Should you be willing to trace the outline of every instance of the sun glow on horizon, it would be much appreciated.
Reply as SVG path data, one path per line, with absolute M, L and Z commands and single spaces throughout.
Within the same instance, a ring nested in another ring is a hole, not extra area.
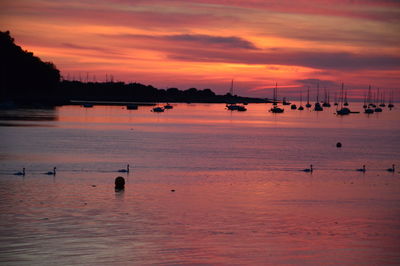
M 370 84 L 389 89 L 399 89 L 400 66 L 398 26 L 400 10 L 400 4 L 389 1 L 352 3 L 342 0 L 328 2 L 319 0 L 294 2 L 286 0 L 279 3 L 268 1 L 256 1 L 246 2 L 230 0 L 223 3 L 213 0 L 176 1 L 167 5 L 161 0 L 132 3 L 124 1 L 106 0 L 97 3 L 76 1 L 64 3 L 44 1 L 22 0 L 23 1 L 1 3 L 4 30 L 10 30 L 18 45 L 47 61 L 53 62 L 60 70 L 64 78 L 90 75 L 100 81 L 106 75 L 112 75 L 119 81 L 130 82 L 134 81 L 162 88 L 169 87 L 188 88 L 192 87 L 213 89 L 218 94 L 226 93 L 229 81 L 233 78 L 238 85 L 236 93 L 240 95 L 261 97 L 264 89 L 276 83 L 289 85 L 281 87 L 282 93 L 293 94 L 290 88 L 307 87 L 308 83 L 319 80 L 332 90 L 345 80 L 358 96 Z

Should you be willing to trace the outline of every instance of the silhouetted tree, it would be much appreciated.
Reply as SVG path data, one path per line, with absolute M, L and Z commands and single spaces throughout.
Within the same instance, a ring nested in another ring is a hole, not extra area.
M 49 62 L 44 62 L 39 58 L 34 56 L 32 52 L 25 51 L 19 46 L 14 43 L 14 39 L 10 35 L 10 31 L 0 32 L 0 81 L 1 91 L 0 96 L 2 100 L 9 99 L 17 101 L 29 102 L 38 101 L 54 101 L 57 96 L 57 88 L 60 78 L 60 73 L 53 63 Z

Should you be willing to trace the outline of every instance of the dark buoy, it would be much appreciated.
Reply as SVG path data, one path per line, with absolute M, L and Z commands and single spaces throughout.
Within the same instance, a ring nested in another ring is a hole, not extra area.
M 173 189 L 171 189 L 171 192 L 175 192 L 175 190 Z
M 336 146 L 337 148 L 341 148 L 342 146 L 341 142 L 337 142 Z
M 117 178 L 116 176 L 115 183 L 115 190 L 118 191 L 124 190 L 125 182 L 124 178 L 120 176 L 118 176 Z

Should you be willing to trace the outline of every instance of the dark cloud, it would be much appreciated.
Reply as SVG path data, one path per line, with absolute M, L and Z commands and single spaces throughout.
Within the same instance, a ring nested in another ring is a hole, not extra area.
M 313 78 L 310 78 L 306 79 L 296 80 L 296 82 L 297 82 L 304 85 L 305 87 L 309 86 L 310 87 L 316 87 L 319 82 L 320 87 L 338 87 L 340 84 L 337 82 L 336 82 L 329 80 L 325 80 Z
M 170 51 L 168 57 L 175 60 L 189 61 L 210 62 L 240 63 L 243 64 L 262 64 L 289 65 L 307 67 L 319 69 L 335 69 L 344 70 L 367 69 L 375 70 L 390 69 L 400 69 L 400 57 L 384 55 L 363 55 L 340 52 L 318 52 L 281 50 L 275 53 L 254 51 L 244 52 L 238 53 L 234 51 L 223 51 L 195 50 L 187 49 L 178 51 Z
M 219 36 L 215 36 L 195 34 L 183 34 L 181 35 L 177 35 L 165 36 L 164 38 L 168 40 L 195 43 L 203 45 L 212 45 L 219 46 L 227 48 L 231 48 L 252 49 L 257 49 L 254 44 L 246 40 L 239 37 L 231 36 L 227 37 Z
M 198 34 L 189 34 L 167 35 L 156 36 L 135 34 L 123 34 L 119 35 L 113 35 L 112 38 L 120 38 L 133 40 L 138 41 L 147 41 L 156 42 L 158 46 L 161 42 L 169 48 L 172 44 L 175 47 L 198 47 L 204 49 L 208 49 L 212 48 L 219 49 L 240 49 L 257 50 L 258 48 L 251 42 L 240 37 L 234 36 L 218 36 Z M 150 43 L 146 43 L 146 46 L 150 48 L 153 45 Z M 101 35 L 109 39 L 110 35 Z

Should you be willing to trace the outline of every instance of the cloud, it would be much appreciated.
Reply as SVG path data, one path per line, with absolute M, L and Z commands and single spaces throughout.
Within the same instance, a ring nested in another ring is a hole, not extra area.
M 312 87 L 316 87 L 318 83 L 321 88 L 324 87 L 338 87 L 340 84 L 336 82 L 329 80 L 325 80 L 314 78 L 306 78 L 308 79 L 304 79 L 296 80 L 296 82 L 300 83 L 305 86 Z
M 316 52 L 281 49 L 276 52 L 252 52 L 254 51 L 238 53 L 230 51 L 220 51 L 200 50 L 187 49 L 178 51 L 169 51 L 168 57 L 175 60 L 204 62 L 237 63 L 241 64 L 290 65 L 314 68 L 319 69 L 337 69 L 344 70 L 367 69 L 374 69 L 378 70 L 385 69 L 400 69 L 400 57 L 385 55 L 364 55 L 341 52 Z
M 120 35 L 102 35 L 103 37 L 110 38 L 114 38 L 118 39 L 120 38 L 135 41 L 140 41 L 147 42 L 146 47 L 152 46 L 150 42 L 156 42 L 157 47 L 162 43 L 161 47 L 165 47 L 166 44 L 169 48 L 172 45 L 180 47 L 201 47 L 205 49 L 215 48 L 216 49 L 240 49 L 257 50 L 258 48 L 251 42 L 240 37 L 234 36 L 218 36 L 199 34 L 188 34 L 166 35 L 157 36 L 151 35 L 129 34 L 122 34 Z

